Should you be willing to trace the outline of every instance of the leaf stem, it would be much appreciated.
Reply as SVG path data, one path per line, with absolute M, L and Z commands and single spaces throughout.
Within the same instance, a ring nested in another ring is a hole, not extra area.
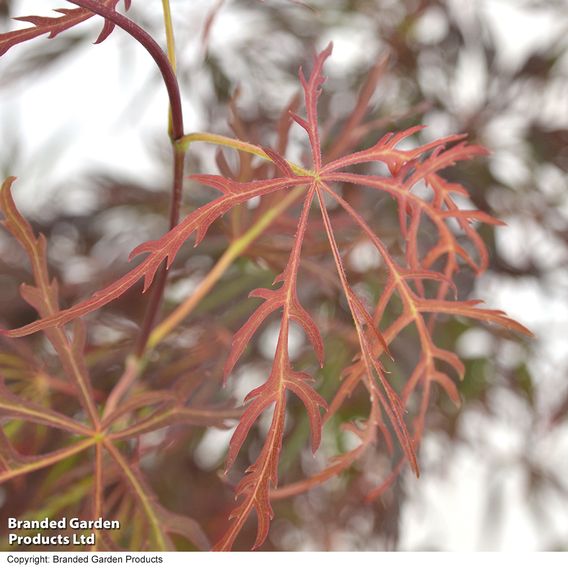
M 144 47 L 155 61 L 162 75 L 169 96 L 170 108 L 169 130 L 171 139 L 175 141 L 182 137 L 184 132 L 180 90 L 175 71 L 175 47 L 171 17 L 171 13 L 168 0 L 163 0 L 164 15 L 168 48 L 168 57 L 153 38 L 144 30 L 128 18 L 117 12 L 113 9 L 92 0 L 70 0 L 72 3 L 87 9 L 99 15 L 112 22 L 126 31 Z M 145 317 L 135 348 L 136 355 L 140 356 L 145 350 L 147 339 L 155 321 L 161 303 L 166 281 L 166 269 L 164 265 L 159 274 L 153 287 Z M 174 144 L 174 171 L 170 212 L 170 229 L 178 223 L 182 191 L 185 151 Z
M 119 431 L 108 435 L 108 439 L 112 441 L 121 441 L 136 437 L 148 432 L 154 431 L 164 426 L 170 426 L 178 424 L 185 424 L 202 426 L 205 425 L 217 425 L 221 422 L 227 420 L 236 420 L 240 419 L 243 413 L 243 407 L 233 408 L 193 408 L 189 406 L 168 408 L 163 411 L 158 410 L 153 415 Z
M 167 47 L 167 53 L 168 59 L 174 73 L 175 75 L 177 69 L 176 60 L 175 40 L 173 26 L 170 4 L 169 0 L 162 0 L 162 7 L 166 37 Z M 168 130 L 171 138 L 173 138 L 172 115 L 171 106 L 168 112 Z
M 236 139 L 220 135 L 208 133 L 197 132 L 185 135 L 176 141 L 177 145 L 186 150 L 192 142 L 204 142 L 227 147 L 240 151 L 255 155 L 266 160 L 272 161 L 269 155 L 259 146 Z M 295 174 L 302 176 L 313 176 L 313 172 L 287 160 L 287 162 Z
M 162 75 L 168 94 L 170 105 L 170 121 L 169 130 L 170 136 L 173 141 L 180 139 L 183 135 L 184 129 L 180 90 L 175 71 L 175 47 L 168 0 L 163 0 L 164 14 L 169 58 L 158 44 L 148 33 L 135 23 L 112 8 L 108 7 L 93 0 L 69 0 L 74 4 L 89 10 L 112 22 L 127 32 L 143 46 L 155 61 Z M 141 332 L 136 343 L 135 350 L 136 355 L 140 356 L 145 350 L 147 339 L 155 321 L 161 302 L 165 286 L 167 274 L 165 264 L 160 271 L 153 286 Z M 182 191 L 185 151 L 174 144 L 174 171 L 170 212 L 170 230 L 178 223 Z

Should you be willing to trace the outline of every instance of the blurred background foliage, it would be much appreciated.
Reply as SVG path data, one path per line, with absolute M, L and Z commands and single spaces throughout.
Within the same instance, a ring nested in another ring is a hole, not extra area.
M 494 329 L 451 319 L 439 326 L 438 342 L 456 350 L 468 366 L 465 380 L 459 386 L 464 405 L 458 411 L 441 393 L 432 402 L 420 458 L 424 472 L 418 482 L 405 472 L 374 504 L 364 504 L 364 495 L 388 476 L 392 462 L 381 445 L 346 474 L 308 493 L 275 503 L 276 519 L 264 549 L 291 550 L 552 550 L 568 548 L 568 342 L 568 3 L 564 0 L 306 0 L 305 5 L 283 0 L 173 1 L 180 79 L 189 129 L 228 134 L 265 145 L 276 144 L 275 123 L 298 91 L 297 68 L 310 62 L 311 54 L 332 39 L 335 46 L 319 111 L 330 146 L 366 78 L 374 72 L 380 78 L 367 117 L 372 126 L 365 138 L 366 146 L 390 130 L 427 124 L 414 143 L 461 131 L 491 150 L 490 157 L 454 167 L 449 174 L 469 188 L 474 205 L 508 222 L 506 228 L 480 228 L 491 255 L 489 272 L 476 283 L 468 269 L 461 274 L 460 296 L 482 297 L 533 329 L 537 339 L 528 343 Z M 101 23 L 93 21 L 49 41 L 44 38 L 13 50 L 0 61 L 1 174 L 19 176 L 16 195 L 37 230 L 48 236 L 51 271 L 61 282 L 62 302 L 68 306 L 124 272 L 129 250 L 166 229 L 169 177 L 165 103 L 157 71 L 120 31 L 101 46 L 90 46 Z M 193 399 L 242 402 L 243 395 L 267 375 L 275 331 L 268 324 L 226 390 L 219 394 L 221 371 L 231 336 L 256 304 L 245 297 L 250 289 L 269 284 L 286 262 L 291 227 L 284 220 L 252 245 L 184 325 L 158 351 L 146 378 L 156 388 L 184 379 Z M 208 535 L 220 535 L 232 503 L 233 473 L 225 481 L 220 475 L 231 430 L 171 428 L 140 440 L 143 468 L 166 507 L 201 520 Z M 304 304 L 329 324 L 325 331 L 328 360 L 319 377 L 321 393 L 329 399 L 353 353 L 329 265 L 321 260 L 321 232 L 308 233 L 301 289 Z M 104 393 L 117 379 L 145 307 L 137 288 L 92 318 L 88 348 L 95 388 Z M 202 246 L 184 248 L 171 275 L 166 310 L 187 296 L 255 211 L 253 205 L 214 227 Z M 327 426 L 322 450 L 314 460 L 307 447 L 308 427 L 300 404 L 292 404 L 280 482 L 289 483 L 317 470 L 331 456 L 352 447 L 353 440 L 333 421 Z M 25 353 L 19 342 L 0 345 L 0 369 L 39 399 L 55 386 L 44 378 L 55 365 L 52 354 L 38 341 L 36 353 Z M 18 283 L 30 278 L 21 254 L 3 232 L 0 236 L 0 312 L 3 322 L 14 327 L 35 317 L 18 297 Z M 42 508 L 47 493 L 66 487 L 81 492 L 72 464 L 56 478 L 40 476 L 33 492 L 28 485 L 1 492 L 1 517 Z M 384 280 L 379 261 L 348 228 L 342 234 L 357 291 L 364 299 L 376 300 Z M 255 167 L 226 152 L 220 162 L 213 149 L 195 145 L 189 152 L 188 171 L 217 172 L 218 162 L 246 180 Z M 383 238 L 396 245 L 397 219 L 390 204 L 352 195 Z M 161 2 L 134 2 L 130 16 L 162 39 Z M 414 361 L 415 338 L 410 333 L 393 347 L 400 369 L 391 369 L 394 383 Z M 10 17 L 38 12 L 37 2 L 0 1 L 2 29 L 13 29 Z M 292 129 L 286 156 L 300 161 L 306 149 L 300 132 Z M 102 111 L 90 119 L 79 84 L 86 73 L 93 78 L 89 100 Z M 300 365 L 315 365 L 300 333 L 290 347 Z M 366 415 L 365 398 L 354 396 L 343 410 L 345 419 Z M 186 212 L 210 196 L 188 182 L 185 201 Z M 85 127 L 82 119 L 107 122 L 110 139 Z M 21 436 L 31 452 L 46 432 Z M 263 428 L 247 446 L 249 455 L 256 455 Z M 238 542 L 244 547 L 253 539 L 253 522 Z M 22 356 L 35 371 L 21 369 Z M 72 497 L 60 507 L 74 506 Z

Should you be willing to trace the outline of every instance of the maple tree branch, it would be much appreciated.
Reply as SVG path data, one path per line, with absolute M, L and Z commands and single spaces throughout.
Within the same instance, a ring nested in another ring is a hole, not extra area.
M 68 0 L 73 4 L 89 10 L 105 18 L 124 30 L 135 39 L 146 49 L 157 65 L 162 75 L 167 90 L 172 112 L 172 137 L 177 140 L 182 137 L 184 132 L 180 90 L 175 72 L 170 63 L 167 56 L 157 42 L 142 28 L 131 20 L 114 9 L 94 0 Z
M 168 133 L 172 141 L 173 161 L 173 177 L 169 224 L 170 230 L 179 223 L 183 184 L 184 165 L 187 149 L 177 145 L 176 141 L 179 137 L 174 128 L 174 111 L 170 102 L 168 113 Z M 135 354 L 140 357 L 147 348 L 147 342 L 161 306 L 167 279 L 167 269 L 165 265 L 161 268 L 156 282 L 153 287 L 140 333 L 136 341 Z M 174 31 L 169 0 L 162 0 L 163 15 L 166 34 L 167 56 L 172 72 L 176 76 L 176 57 Z M 180 131 L 183 135 L 183 123 Z M 132 375 L 134 380 L 137 375 Z
M 169 58 L 155 40 L 144 30 L 130 19 L 119 13 L 113 8 L 104 5 L 92 0 L 68 0 L 72 3 L 89 10 L 105 18 L 123 29 L 141 44 L 153 58 L 161 73 L 167 90 L 170 104 L 170 114 L 169 127 L 170 137 L 174 141 L 182 137 L 184 132 L 183 119 L 180 90 L 175 71 L 175 55 L 172 59 L 173 45 L 173 32 L 167 22 L 171 22 L 171 15 L 169 11 L 169 3 L 164 0 L 164 16 L 166 20 Z M 144 352 L 147 340 L 156 318 L 162 299 L 167 277 L 167 270 L 165 264 L 160 270 L 154 283 L 140 334 L 136 342 L 135 353 L 139 356 Z M 170 211 L 170 229 L 178 224 L 182 189 L 185 152 L 174 144 L 174 170 Z
M 134 353 L 136 357 L 142 357 L 147 347 L 148 339 L 154 327 L 162 301 L 167 279 L 168 271 L 165 262 L 164 262 L 158 272 L 155 280 L 152 286 L 149 299 L 141 329 L 136 342 Z M 185 155 L 185 151 L 174 145 L 174 169 L 169 228 L 173 229 L 179 222 L 182 191 Z
M 127 32 L 143 46 L 155 61 L 162 75 L 168 94 L 170 105 L 170 116 L 169 125 L 170 137 L 174 141 L 182 137 L 184 130 L 180 90 L 175 71 L 175 58 L 172 54 L 174 50 L 169 1 L 163 0 L 164 14 L 166 22 L 169 58 L 154 39 L 144 30 L 128 18 L 119 13 L 114 9 L 92 0 L 70 0 L 70 2 L 95 13 L 112 22 Z M 147 340 L 156 318 L 162 299 L 167 277 L 167 270 L 165 264 L 160 270 L 154 283 L 145 316 L 135 348 L 135 353 L 139 356 L 144 352 Z M 174 171 L 172 189 L 172 197 L 170 211 L 170 229 L 178 224 L 182 189 L 185 152 L 174 144 Z

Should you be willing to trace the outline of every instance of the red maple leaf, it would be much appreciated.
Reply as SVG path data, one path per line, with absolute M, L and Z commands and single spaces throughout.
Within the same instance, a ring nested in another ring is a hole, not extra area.
M 225 368 L 226 379 L 258 329 L 272 314 L 280 313 L 280 329 L 272 368 L 265 383 L 248 394 L 247 407 L 231 440 L 226 468 L 231 468 L 252 427 L 263 413 L 272 412 L 271 424 L 259 454 L 237 487 L 238 504 L 233 512 L 229 529 L 215 547 L 221 550 L 230 549 L 248 517 L 255 511 L 258 523 L 256 549 L 265 541 L 273 514 L 270 499 L 308 489 L 349 467 L 382 434 L 392 449 L 390 427 L 399 441 L 406 460 L 417 475 L 416 447 L 421 437 L 432 384 L 439 383 L 456 403 L 460 400 L 454 381 L 438 364 L 443 361 L 461 379 L 465 368 L 456 355 L 435 345 L 431 331 L 433 319 L 425 314 L 452 314 L 494 323 L 528 335 L 530 331 L 498 311 L 479 308 L 477 301 L 447 300 L 456 272 L 464 262 L 480 273 L 487 265 L 487 252 L 472 222 L 499 224 L 498 220 L 481 211 L 459 209 L 452 196 L 468 194 L 461 185 L 445 181 L 439 172 L 459 161 L 487 154 L 482 147 L 465 143 L 461 135 L 450 136 L 412 149 L 399 149 L 400 142 L 416 134 L 422 127 L 384 136 L 370 148 L 325 162 L 322 153 L 316 105 L 325 79 L 321 70 L 332 49 L 330 45 L 317 56 L 309 79 L 300 71 L 306 111 L 305 118 L 292 113 L 293 120 L 306 131 L 311 151 L 311 170 L 292 166 L 283 156 L 269 149 L 256 149 L 275 164 L 281 174 L 271 179 L 240 182 L 218 175 L 194 175 L 193 180 L 221 192 L 220 196 L 192 212 L 180 224 L 159 239 L 141 244 L 130 255 L 148 254 L 138 266 L 85 301 L 23 327 L 1 332 L 14 338 L 66 323 L 108 304 L 143 278 L 146 291 L 164 261 L 170 268 L 180 248 L 195 232 L 195 245 L 200 244 L 211 224 L 236 206 L 252 198 L 289 192 L 294 187 L 304 188 L 302 210 L 285 270 L 275 281 L 276 288 L 254 290 L 250 295 L 264 300 L 235 335 Z M 343 294 L 355 329 L 358 353 L 322 420 L 320 413 L 328 405 L 312 386 L 312 377 L 293 368 L 288 351 L 289 322 L 296 321 L 307 335 L 322 366 L 324 359 L 323 342 L 316 323 L 299 301 L 297 286 L 303 246 L 312 209 L 316 201 Z M 359 425 L 347 425 L 361 440 L 359 447 L 334 459 L 329 467 L 312 477 L 277 491 L 279 458 L 283 442 L 288 390 L 302 401 L 310 420 L 312 449 L 315 453 L 321 440 L 322 422 L 328 419 L 359 384 L 368 391 L 370 403 L 369 419 Z M 379 252 L 389 276 L 372 314 L 350 286 L 326 201 L 335 202 Z M 404 260 L 396 258 L 359 212 L 336 190 L 344 184 L 368 188 L 397 200 L 400 230 L 405 239 Z M 408 326 L 416 327 L 420 344 L 420 357 L 401 395 L 391 385 L 380 361 L 395 338 Z M 423 400 L 411 434 L 405 422 L 405 405 L 409 395 L 420 386 Z M 424 221 L 436 228 L 434 242 L 425 253 L 418 250 L 418 232 Z M 391 175 L 386 176 L 356 173 L 349 168 L 375 162 L 385 163 Z M 399 316 L 384 329 L 380 326 L 388 305 L 396 297 L 403 307 Z M 477 261 L 459 242 L 451 222 L 456 223 L 479 257 Z M 436 297 L 426 296 L 424 282 L 430 280 L 438 284 Z M 432 188 L 432 195 L 426 198 L 412 190 L 420 183 Z

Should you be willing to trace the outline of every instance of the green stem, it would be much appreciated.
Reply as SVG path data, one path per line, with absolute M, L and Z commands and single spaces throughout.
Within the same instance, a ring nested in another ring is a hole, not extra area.
M 175 41 L 170 3 L 169 0 L 162 0 L 162 6 L 163 14 L 167 45 L 167 52 L 168 60 L 175 75 L 177 68 L 176 58 Z M 168 130 L 171 138 L 173 139 L 173 130 L 171 106 L 168 113 Z
M 252 144 L 236 139 L 225 136 L 207 133 L 191 133 L 180 138 L 175 143 L 186 151 L 192 142 L 204 142 L 227 147 L 240 151 L 255 155 L 266 160 L 271 161 L 271 159 L 261 147 L 256 145 Z M 313 176 L 313 172 L 291 162 L 287 162 L 295 174 L 302 176 Z

